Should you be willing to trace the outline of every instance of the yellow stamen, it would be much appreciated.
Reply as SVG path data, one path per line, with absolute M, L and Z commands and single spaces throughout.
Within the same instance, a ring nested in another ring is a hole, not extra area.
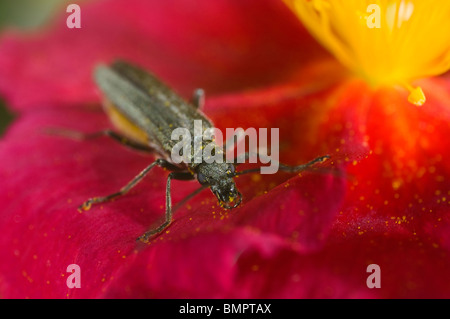
M 426 100 L 426 99 L 425 95 L 423 91 L 420 87 L 414 88 L 410 85 L 408 83 L 404 83 L 405 88 L 407 88 L 410 92 L 408 99 L 409 102 L 418 106 L 420 106 L 424 104 Z
M 345 66 L 374 86 L 385 85 L 401 85 L 411 92 L 407 100 L 416 105 L 422 105 L 425 101 L 425 95 L 420 87 L 412 87 L 409 83 L 417 79 L 441 74 L 450 69 L 450 1 L 441 0 L 288 0 L 283 0 L 288 6 L 299 18 L 310 32 Z

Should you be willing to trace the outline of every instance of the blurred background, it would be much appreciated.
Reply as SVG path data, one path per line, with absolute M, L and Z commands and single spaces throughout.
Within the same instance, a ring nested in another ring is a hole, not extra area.
M 19 30 L 23 32 L 32 32 L 43 27 L 50 22 L 57 12 L 60 14 L 60 12 L 66 13 L 66 8 L 69 3 L 78 3 L 81 1 L 57 0 L 0 0 L 0 37 L 3 32 L 8 29 L 12 29 Z M 7 127 L 12 121 L 14 119 L 14 115 L 7 108 L 4 100 L 0 97 L 0 136 L 3 135 Z

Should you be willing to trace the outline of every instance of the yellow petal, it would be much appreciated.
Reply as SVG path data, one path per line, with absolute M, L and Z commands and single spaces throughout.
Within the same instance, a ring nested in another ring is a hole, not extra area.
M 283 0 L 317 39 L 325 47 L 345 66 L 374 86 L 385 85 L 401 85 L 411 91 L 408 99 L 412 104 L 421 105 L 425 102 L 425 96 L 421 88 L 414 88 L 409 84 L 416 79 L 442 74 L 450 69 L 450 1 L 444 0 L 312 0 Z

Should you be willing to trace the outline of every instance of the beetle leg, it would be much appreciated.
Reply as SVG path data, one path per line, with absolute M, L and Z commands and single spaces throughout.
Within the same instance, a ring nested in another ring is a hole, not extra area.
M 296 173 L 308 169 L 315 164 L 322 162 L 330 158 L 330 156 L 328 155 L 318 157 L 307 163 L 295 166 L 287 165 L 274 160 L 267 156 L 264 156 L 266 161 L 270 161 L 275 162 L 278 166 L 280 170 L 290 173 Z M 252 153 L 246 152 L 240 156 L 235 159 L 236 164 L 242 163 L 252 157 L 256 156 L 260 157 L 262 155 L 258 153 Z M 238 172 L 236 172 L 234 176 L 261 171 L 259 167 L 245 170 Z
M 47 129 L 46 133 L 60 136 L 65 137 L 76 140 L 86 140 L 93 139 L 104 136 L 111 138 L 121 144 L 133 149 L 152 153 L 155 152 L 155 149 L 148 145 L 137 142 L 121 134 L 108 129 L 96 132 L 90 133 L 86 133 L 75 131 L 63 129 Z
M 205 93 L 203 89 L 199 88 L 193 91 L 192 102 L 194 106 L 198 109 L 203 109 L 205 101 Z
M 167 178 L 166 191 L 166 200 L 165 221 L 161 225 L 144 233 L 144 234 L 137 239 L 143 242 L 148 242 L 149 237 L 150 237 L 161 232 L 169 226 L 172 221 L 172 214 L 171 191 L 171 179 L 180 180 L 191 180 L 195 177 L 189 172 L 171 172 Z
M 125 194 L 140 182 L 149 172 L 154 166 L 158 166 L 172 170 L 181 169 L 163 159 L 158 159 L 148 166 L 143 170 L 128 183 L 117 192 L 103 197 L 94 197 L 89 199 L 85 202 L 79 207 L 79 211 L 85 210 L 89 210 L 93 204 L 102 203 L 121 196 Z

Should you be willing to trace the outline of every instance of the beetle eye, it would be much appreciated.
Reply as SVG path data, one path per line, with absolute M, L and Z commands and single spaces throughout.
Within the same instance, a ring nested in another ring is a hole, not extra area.
M 227 170 L 227 174 L 230 175 L 234 175 L 235 171 L 235 166 L 232 164 L 230 164 Z
M 200 173 L 197 174 L 197 179 L 200 184 L 202 184 L 202 185 L 207 183 L 208 182 L 206 176 L 204 174 Z

